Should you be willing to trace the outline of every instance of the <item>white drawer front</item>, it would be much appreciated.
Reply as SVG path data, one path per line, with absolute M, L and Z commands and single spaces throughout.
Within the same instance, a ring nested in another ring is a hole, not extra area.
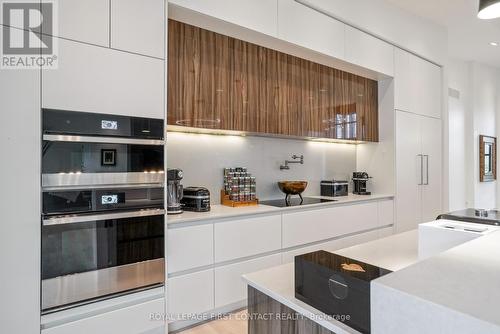
M 141 333 L 166 326 L 162 320 L 151 320 L 150 315 L 158 314 L 162 315 L 165 311 L 165 303 L 163 298 L 159 299 L 104 313 L 91 317 L 42 330 L 41 334 L 76 334 L 99 333 L 105 332 L 108 333 L 133 334 Z
M 392 200 L 383 200 L 378 202 L 378 212 L 379 226 L 383 226 L 390 225 L 394 224 L 394 201 Z
M 171 278 L 168 279 L 167 284 L 168 295 L 167 293 L 168 313 L 173 315 L 194 314 L 201 314 L 214 308 L 214 269 L 203 271 Z
M 283 248 L 291 247 L 314 242 L 356 232 L 360 232 L 378 226 L 378 205 L 376 201 L 371 203 L 367 203 L 343 206 L 314 210 L 283 214 Z
M 206 225 L 178 228 L 167 229 L 167 263 L 168 273 L 172 273 L 212 264 L 214 260 L 213 253 L 213 224 L 206 224 Z
M 215 269 L 215 307 L 217 308 L 244 300 L 247 298 L 247 285 L 243 280 L 241 276 L 246 273 L 250 273 L 266 269 L 281 264 L 281 254 L 277 254 L 243 262 L 221 267 Z
M 342 239 L 336 239 L 336 240 L 314 245 L 301 248 L 286 252 L 282 253 L 282 263 L 289 263 L 294 262 L 295 255 L 296 256 L 316 251 L 323 250 L 331 252 L 343 248 Z
M 281 215 L 272 215 L 266 216 L 235 220 L 219 223 L 215 223 L 214 227 L 215 243 L 215 262 L 221 262 L 259 254 L 280 249 L 281 247 Z

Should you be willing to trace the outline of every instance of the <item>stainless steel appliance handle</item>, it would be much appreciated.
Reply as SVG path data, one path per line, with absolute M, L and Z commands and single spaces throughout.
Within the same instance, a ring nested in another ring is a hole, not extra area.
M 144 217 L 160 215 L 165 215 L 165 209 L 145 209 L 143 210 L 128 212 L 107 213 L 91 215 L 78 215 L 66 216 L 43 219 L 43 226 L 59 225 L 64 224 L 72 224 L 92 221 L 105 220 L 118 219 L 138 217 Z
M 79 136 L 63 135 L 56 135 L 44 134 L 42 139 L 46 141 L 67 142 L 76 142 L 99 143 L 126 144 L 137 145 L 148 145 L 163 146 L 166 142 L 163 140 L 139 139 L 130 138 L 110 137 Z
M 420 183 L 419 181 L 418 185 L 423 185 L 423 156 L 422 154 L 418 154 L 417 157 L 420 158 Z
M 424 184 L 425 185 L 429 185 L 429 155 L 424 155 L 424 156 L 426 159 L 426 180 Z

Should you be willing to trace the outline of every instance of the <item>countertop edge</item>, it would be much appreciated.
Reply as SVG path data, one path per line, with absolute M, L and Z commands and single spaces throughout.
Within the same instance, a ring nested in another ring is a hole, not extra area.
M 382 200 L 385 199 L 393 199 L 395 196 L 391 194 L 371 195 L 354 199 L 352 194 L 345 198 L 318 196 L 307 196 L 312 198 L 333 199 L 337 202 L 328 202 L 315 204 L 299 207 L 287 207 L 281 208 L 264 205 L 260 205 L 254 209 L 256 211 L 251 211 L 228 213 L 215 214 L 210 215 L 210 212 L 206 212 L 207 216 L 202 216 L 204 213 L 199 213 L 200 216 L 180 218 L 175 218 L 175 216 L 167 216 L 167 226 L 172 226 L 180 224 L 201 222 L 208 221 L 221 220 L 231 218 L 239 217 L 256 216 L 270 214 L 278 214 L 290 212 L 305 211 L 329 207 L 347 205 L 351 204 Z M 186 212 L 179 215 L 188 214 L 195 214 L 191 212 Z M 168 217 L 173 217 L 174 219 L 170 222 Z M 228 211 L 233 208 L 227 207 Z

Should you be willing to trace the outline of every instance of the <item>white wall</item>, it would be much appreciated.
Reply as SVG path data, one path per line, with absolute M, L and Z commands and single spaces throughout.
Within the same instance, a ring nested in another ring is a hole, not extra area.
M 482 208 L 492 208 L 497 206 L 496 197 L 496 192 L 497 182 L 479 182 L 479 163 L 478 159 L 479 153 L 479 135 L 496 136 L 496 119 L 500 111 L 497 104 L 497 96 L 499 93 L 499 84 L 500 72 L 496 69 L 482 64 L 474 63 L 472 72 L 473 102 L 472 106 L 474 114 L 473 118 L 474 130 L 474 179 L 475 207 Z
M 258 137 L 222 136 L 214 135 L 168 132 L 167 144 L 168 160 L 168 168 L 181 168 L 184 172 L 183 186 L 205 186 L 211 191 L 211 203 L 216 204 L 220 203 L 220 190 L 223 184 L 223 168 L 242 166 L 247 168 L 257 180 L 257 196 L 262 200 L 280 198 L 284 196 L 278 188 L 276 182 L 282 180 L 304 180 L 310 182 L 304 195 L 320 195 L 320 180 L 335 178 L 345 180 L 350 179 L 350 175 L 356 168 L 356 145 Z M 290 164 L 290 170 L 281 171 L 279 167 L 286 159 L 290 160 L 293 154 L 304 155 L 304 165 L 296 164 Z
M 448 108 L 449 116 L 449 195 L 450 210 L 462 209 L 466 207 L 487 208 L 499 207 L 497 192 L 498 182 L 479 182 L 479 135 L 498 136 L 500 128 L 497 124 L 500 120 L 500 70 L 479 63 L 456 60 L 450 60 L 449 65 L 449 87 L 459 92 L 459 98 L 450 96 Z
M 473 193 L 472 183 L 467 181 L 472 175 L 472 164 L 466 160 L 466 157 L 471 155 L 465 152 L 471 150 L 473 138 L 472 134 L 465 132 L 473 120 L 469 119 L 472 115 L 470 105 L 470 64 L 462 61 L 453 60 L 449 62 L 449 74 L 448 81 L 451 92 L 448 97 L 448 109 L 449 131 L 448 135 L 449 149 L 449 173 L 445 173 L 445 177 L 448 177 L 449 209 L 451 211 L 463 209 L 473 204 L 473 196 L 467 196 Z

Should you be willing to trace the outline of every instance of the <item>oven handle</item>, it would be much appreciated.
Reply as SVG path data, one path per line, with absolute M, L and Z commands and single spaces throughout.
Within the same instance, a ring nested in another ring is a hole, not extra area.
M 47 226 L 67 224 L 72 224 L 93 221 L 105 220 L 118 219 L 138 217 L 144 217 L 160 215 L 165 215 L 165 209 L 145 209 L 141 210 L 129 212 L 123 212 L 102 214 L 88 215 L 79 215 L 58 217 L 43 219 L 42 222 L 43 226 Z
M 141 139 L 130 138 L 110 137 L 79 136 L 65 135 L 59 135 L 43 134 L 43 141 L 68 142 L 76 142 L 99 143 L 124 144 L 139 145 L 146 145 L 163 146 L 166 142 L 163 140 Z

